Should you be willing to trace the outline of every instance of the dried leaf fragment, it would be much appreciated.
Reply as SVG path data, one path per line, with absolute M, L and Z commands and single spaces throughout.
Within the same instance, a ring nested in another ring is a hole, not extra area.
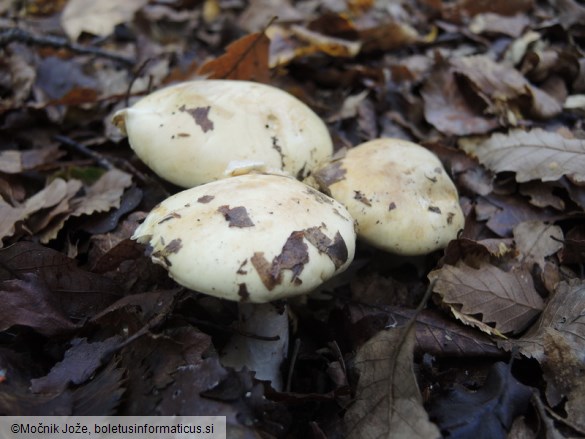
M 226 205 L 222 205 L 217 209 L 220 213 L 224 215 L 225 219 L 229 222 L 229 227 L 237 227 L 241 228 L 246 227 L 254 227 L 254 222 L 250 218 L 246 209 L 244 206 L 239 206 L 232 208 Z

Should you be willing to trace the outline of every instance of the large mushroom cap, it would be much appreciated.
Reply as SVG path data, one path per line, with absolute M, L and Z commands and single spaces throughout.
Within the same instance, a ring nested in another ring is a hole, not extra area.
M 400 255 L 421 255 L 445 247 L 450 240 L 455 239 L 465 220 L 459 204 L 457 191 L 438 158 L 424 147 L 404 140 L 385 138 L 367 142 L 349 150 L 343 158 L 327 165 L 313 174 L 321 189 L 346 206 L 357 223 L 359 237 L 377 248 Z
M 187 82 L 165 88 L 146 96 L 131 107 L 118 111 L 113 118 L 114 124 L 128 136 L 130 144 L 140 158 L 161 177 L 182 187 L 191 187 L 222 178 L 231 161 L 241 161 L 264 165 L 265 169 L 283 170 L 291 175 L 303 178 L 315 167 L 332 155 L 332 142 L 325 124 L 309 107 L 288 93 L 271 86 L 245 81 L 223 80 L 202 80 Z
M 272 175 L 248 174 L 214 182 L 183 191 L 165 200 L 152 211 L 132 238 L 152 246 L 152 257 L 155 262 L 163 265 L 177 282 L 191 289 L 227 299 L 254 302 L 266 302 L 308 292 L 348 266 L 353 259 L 355 248 L 354 221 L 342 205 L 321 193 L 291 178 Z

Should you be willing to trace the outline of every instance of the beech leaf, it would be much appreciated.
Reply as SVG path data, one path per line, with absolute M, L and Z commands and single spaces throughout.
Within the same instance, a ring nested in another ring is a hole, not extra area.
M 537 263 L 543 269 L 546 257 L 551 255 L 563 248 L 563 233 L 561 228 L 557 226 L 546 224 L 540 221 L 527 221 L 519 224 L 513 230 L 515 240 L 517 248 L 520 252 L 524 261 Z
M 575 279 L 571 281 L 559 283 L 537 323 L 520 339 L 502 342 L 500 346 L 507 350 L 517 347 L 522 354 L 534 358 L 540 362 L 544 360 L 544 338 L 547 330 L 551 329 L 563 335 L 565 341 L 571 345 L 575 352 L 580 352 L 582 360 L 585 361 L 585 281 Z
M 345 414 L 345 425 L 347 432 L 347 438 L 422 438 L 427 439 L 440 437 L 440 433 L 436 426 L 428 420 L 428 416 L 422 404 L 422 398 L 418 388 L 413 369 L 413 355 L 415 336 L 411 326 L 408 326 L 380 332 L 366 343 L 357 353 L 355 364 L 360 373 L 355 401 Z
M 437 280 L 433 290 L 440 294 L 444 302 L 451 304 L 461 304 L 461 313 L 469 315 L 481 314 L 483 323 L 494 323 L 497 330 L 502 333 L 518 333 L 525 329 L 540 312 L 545 307 L 542 299 L 535 290 L 531 276 L 527 271 L 522 270 L 506 272 L 486 262 L 480 263 L 479 269 L 472 268 L 459 261 L 456 267 L 447 265 L 430 273 L 428 277 L 432 281 Z
M 585 139 L 568 139 L 557 133 L 545 131 L 541 129 L 534 129 L 530 131 L 512 130 L 508 134 L 496 133 L 486 140 L 478 143 L 467 141 L 459 144 L 467 153 L 477 157 L 482 164 L 494 172 L 500 172 L 509 171 L 516 172 L 516 181 L 521 182 L 526 182 L 530 180 L 555 181 L 566 175 L 578 181 L 585 181 Z

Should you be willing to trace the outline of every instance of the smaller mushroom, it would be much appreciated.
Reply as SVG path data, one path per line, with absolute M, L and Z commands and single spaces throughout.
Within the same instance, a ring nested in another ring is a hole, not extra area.
M 116 112 L 113 117 L 113 123 L 128 137 L 130 145 L 145 164 L 161 177 L 177 185 L 188 188 L 223 178 L 231 162 L 245 162 L 266 170 L 281 170 L 301 179 L 307 176 L 311 170 L 330 158 L 333 150 L 331 137 L 323 121 L 305 104 L 293 96 L 275 87 L 246 81 L 224 80 L 201 80 L 186 82 L 164 88 L 146 96 L 130 107 Z
M 258 378 L 272 381 L 273 387 L 280 388 L 281 384 L 279 369 L 273 367 L 269 357 L 281 357 L 288 345 L 288 320 L 283 306 L 274 306 L 269 302 L 311 292 L 328 279 L 345 270 L 353 259 L 356 239 L 353 220 L 344 207 L 338 202 L 292 178 L 282 176 L 258 174 L 247 174 L 213 182 L 183 191 L 170 197 L 154 208 L 134 233 L 133 238 L 152 247 L 151 259 L 166 268 L 171 276 L 180 284 L 190 289 L 218 297 L 240 302 L 240 329 L 266 337 L 280 335 L 280 342 L 237 338 L 227 350 L 223 360 L 224 364 L 256 370 Z
M 464 217 L 460 205 L 457 191 L 439 159 L 432 152 L 417 144 L 399 139 L 383 138 L 364 143 L 348 150 L 345 156 L 328 164 L 313 173 L 313 177 L 320 189 L 342 203 L 356 220 L 359 238 L 375 247 L 398 255 L 409 256 L 423 255 L 445 247 L 449 241 L 456 238 L 464 223 Z

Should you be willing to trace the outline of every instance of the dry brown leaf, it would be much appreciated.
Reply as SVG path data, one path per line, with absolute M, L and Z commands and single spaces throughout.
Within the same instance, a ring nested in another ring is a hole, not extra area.
M 534 129 L 530 131 L 512 130 L 507 134 L 495 133 L 488 139 L 480 142 L 468 140 L 460 142 L 460 146 L 469 154 L 476 157 L 482 164 L 495 172 L 511 171 L 516 173 L 516 181 L 525 182 L 530 180 L 555 181 L 566 175 L 580 182 L 585 182 L 585 140 L 579 139 L 568 139 L 557 133 L 545 131 L 541 129 Z
M 548 224 L 536 220 L 523 222 L 517 225 L 513 231 L 517 249 L 521 252 L 520 258 L 529 268 L 533 263 L 537 263 L 541 268 L 544 268 L 545 262 L 545 257 L 552 255 L 563 248 L 563 233 L 560 227 Z
M 267 29 L 267 33 L 271 41 L 270 48 L 270 67 L 284 66 L 294 60 L 318 53 L 323 53 L 333 57 L 349 58 L 354 57 L 361 51 L 361 42 L 344 39 L 327 35 L 296 25 L 288 27 L 276 25 L 272 25 Z
M 4 202 L 0 204 L 0 211 L 3 215 L 2 225 L 0 227 L 0 239 L 10 236 L 15 233 L 15 226 L 18 222 L 28 220 L 30 216 L 42 210 L 52 208 L 50 212 L 45 212 L 45 218 L 52 218 L 52 210 L 59 210 L 62 203 L 68 201 L 82 185 L 78 180 L 71 180 L 67 182 L 58 178 L 49 183 L 46 187 L 29 198 L 21 205 L 17 206 L 12 206 Z M 33 226 L 32 229 L 37 229 Z
M 348 438 L 415 438 L 428 439 L 441 437 L 437 427 L 431 423 L 423 406 L 413 369 L 414 330 L 408 326 L 380 332 L 366 343 L 357 353 L 355 364 L 360 373 L 355 400 L 345 414 L 344 420 Z
M 530 203 L 534 206 L 543 208 L 547 207 L 551 207 L 559 211 L 563 211 L 565 208 L 565 204 L 564 200 L 553 192 L 555 189 L 555 185 L 550 183 L 545 183 L 535 180 L 524 183 L 519 186 L 519 193 L 530 198 Z
M 417 30 L 406 23 L 394 22 L 388 22 L 374 27 L 359 30 L 360 41 L 362 41 L 362 52 L 365 53 L 381 51 L 391 51 L 403 47 L 411 45 L 418 42 L 422 42 L 423 38 L 419 36 Z
M 579 353 L 581 359 L 585 361 L 585 280 L 574 279 L 569 282 L 562 282 L 558 284 L 554 294 L 547 304 L 539 320 L 523 337 L 517 340 L 510 340 L 500 343 L 501 347 L 507 350 L 517 347 L 521 353 L 528 357 L 534 358 L 540 362 L 544 361 L 544 338 L 547 331 L 551 329 L 562 335 L 565 341 L 570 344 L 574 351 Z
M 524 14 L 518 14 L 514 16 L 508 17 L 493 13 L 488 12 L 476 15 L 469 25 L 470 31 L 477 34 L 501 34 L 517 38 L 521 36 L 523 32 L 530 23 L 530 19 Z
M 71 217 L 77 217 L 83 215 L 89 215 L 94 213 L 107 211 L 113 208 L 119 207 L 123 193 L 132 183 L 132 179 L 131 175 L 116 169 L 112 169 L 104 174 L 90 187 L 86 191 L 86 193 L 70 200 L 66 200 L 69 208 L 65 207 L 62 209 L 63 214 L 55 218 L 39 235 L 42 243 L 47 243 L 56 238 L 66 221 Z
M 250 0 L 246 9 L 240 16 L 238 22 L 242 28 L 249 32 L 258 32 L 265 28 L 273 17 L 278 17 L 279 22 L 285 21 L 290 22 L 299 21 L 305 18 L 299 10 L 292 6 L 289 0 Z
M 519 119 L 524 113 L 540 118 L 550 118 L 561 112 L 562 107 L 560 103 L 543 91 L 534 86 L 516 69 L 496 62 L 484 55 L 477 55 L 466 57 L 451 59 L 453 71 L 458 75 L 467 79 L 475 93 L 484 101 L 487 106 L 484 113 L 497 116 L 501 122 L 507 125 L 516 125 Z M 528 106 L 524 103 L 528 97 L 530 103 Z
M 473 134 L 480 134 L 489 132 L 498 126 L 497 120 L 492 116 L 482 115 L 478 105 L 476 109 L 466 99 L 459 88 L 454 75 L 450 68 L 443 66 L 435 71 L 427 80 L 422 88 L 421 93 L 425 103 L 424 112 L 426 120 L 440 131 L 446 134 L 451 134 L 463 136 Z
M 518 333 L 524 330 L 540 312 L 544 307 L 543 301 L 534 288 L 533 282 L 529 272 L 522 270 L 506 272 L 487 262 L 480 263 L 478 269 L 471 268 L 460 261 L 456 266 L 445 266 L 440 269 L 432 271 L 428 276 L 431 282 L 436 281 L 434 291 L 441 295 L 443 301 L 448 304 L 461 304 L 460 312 L 471 316 L 482 315 L 481 321 L 485 323 L 494 323 L 497 330 L 502 333 Z
M 269 53 L 270 39 L 262 32 L 247 35 L 239 39 L 227 46 L 225 54 L 213 60 L 207 61 L 199 70 L 197 74 L 207 76 L 208 79 L 225 79 L 248 80 L 266 83 L 270 82 L 269 57 Z
M 444 4 L 443 11 L 445 18 L 453 20 L 460 20 L 465 17 L 472 17 L 478 14 L 490 12 L 505 16 L 509 16 L 521 13 L 525 13 L 532 9 L 534 4 L 534 0 L 502 0 L 488 1 L 466 0 L 460 0 L 453 3 L 441 2 Z
M 47 147 L 39 149 L 21 151 L 17 150 L 5 150 L 0 153 L 0 172 L 11 174 L 15 174 L 34 169 L 41 166 L 55 161 L 63 153 L 56 147 Z

